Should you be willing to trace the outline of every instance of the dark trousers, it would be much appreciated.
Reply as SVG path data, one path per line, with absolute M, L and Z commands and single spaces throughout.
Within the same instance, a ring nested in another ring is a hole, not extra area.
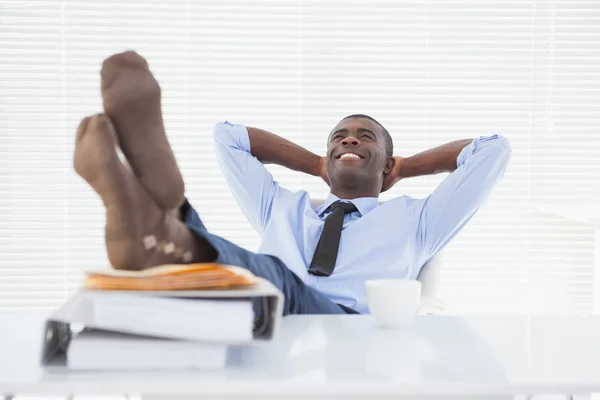
M 355 313 L 354 311 L 333 302 L 321 292 L 306 285 L 300 278 L 287 268 L 281 260 L 273 256 L 250 252 L 220 237 L 213 235 L 208 232 L 194 208 L 186 201 L 181 210 L 185 224 L 200 238 L 207 240 L 217 253 L 216 263 L 239 266 L 248 270 L 257 276 L 266 279 L 283 292 L 285 299 L 283 311 L 284 315 L 293 314 L 336 314 Z

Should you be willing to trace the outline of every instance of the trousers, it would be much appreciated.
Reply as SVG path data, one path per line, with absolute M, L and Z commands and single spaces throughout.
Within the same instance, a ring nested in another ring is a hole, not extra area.
M 263 278 L 269 281 L 283 293 L 285 298 L 283 310 L 283 315 L 296 314 L 337 314 L 356 313 L 355 311 L 344 306 L 332 302 L 326 295 L 307 285 L 295 274 L 287 268 L 285 264 L 277 257 L 270 255 L 254 253 L 244 249 L 225 239 L 209 233 L 196 211 L 187 199 L 180 210 L 184 222 L 187 226 L 199 239 L 206 240 L 213 248 L 217 254 L 216 263 L 238 266 L 248 270 L 256 276 Z M 260 302 L 255 303 L 255 312 L 260 307 Z

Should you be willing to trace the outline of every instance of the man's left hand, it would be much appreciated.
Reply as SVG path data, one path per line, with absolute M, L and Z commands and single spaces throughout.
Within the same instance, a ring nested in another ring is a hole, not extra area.
M 381 192 L 384 192 L 388 190 L 392 187 L 403 178 L 402 170 L 402 166 L 406 158 L 399 156 L 394 157 L 395 162 L 393 167 L 389 174 L 385 175 L 384 178 Z

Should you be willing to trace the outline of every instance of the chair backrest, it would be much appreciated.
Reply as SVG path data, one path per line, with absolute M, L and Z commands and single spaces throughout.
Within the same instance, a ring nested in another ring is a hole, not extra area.
M 423 296 L 437 296 L 439 284 L 440 269 L 441 269 L 443 258 L 443 251 L 439 251 L 436 255 L 431 258 L 428 262 L 423 265 L 419 274 L 417 280 L 421 282 Z M 325 200 L 317 198 L 318 199 L 311 199 L 311 207 L 316 210 Z

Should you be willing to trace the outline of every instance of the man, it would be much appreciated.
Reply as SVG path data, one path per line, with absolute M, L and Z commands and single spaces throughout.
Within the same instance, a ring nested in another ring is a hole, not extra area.
M 367 313 L 364 280 L 376 278 L 416 279 L 422 265 L 447 244 L 475 213 L 503 174 L 510 158 L 510 147 L 507 140 L 499 135 L 452 142 L 408 158 L 394 157 L 391 137 L 382 125 L 368 116 L 351 116 L 340 121 L 328 136 L 326 157 L 320 157 L 272 133 L 227 122 L 216 125 L 214 135 L 219 162 L 231 190 L 249 221 L 262 237 L 262 244 L 257 255 L 207 232 L 198 215 L 184 197 L 184 184 L 164 131 L 160 106 L 160 89 L 143 58 L 133 52 L 114 55 L 105 61 L 101 72 L 104 113 L 84 119 L 78 129 L 74 163 L 75 169 L 101 197 L 106 208 L 106 243 L 109 260 L 117 269 L 141 269 L 165 263 L 214 262 L 241 266 L 275 284 L 285 293 L 284 313 Z M 268 162 L 323 178 L 331 186 L 331 193 L 323 205 L 313 211 L 306 191 L 292 192 L 281 187 L 264 167 Z M 401 179 L 441 172 L 452 172 L 428 198 L 418 199 L 402 196 L 380 205 L 377 197 Z M 116 151 L 118 145 L 129 165 L 122 163 Z

